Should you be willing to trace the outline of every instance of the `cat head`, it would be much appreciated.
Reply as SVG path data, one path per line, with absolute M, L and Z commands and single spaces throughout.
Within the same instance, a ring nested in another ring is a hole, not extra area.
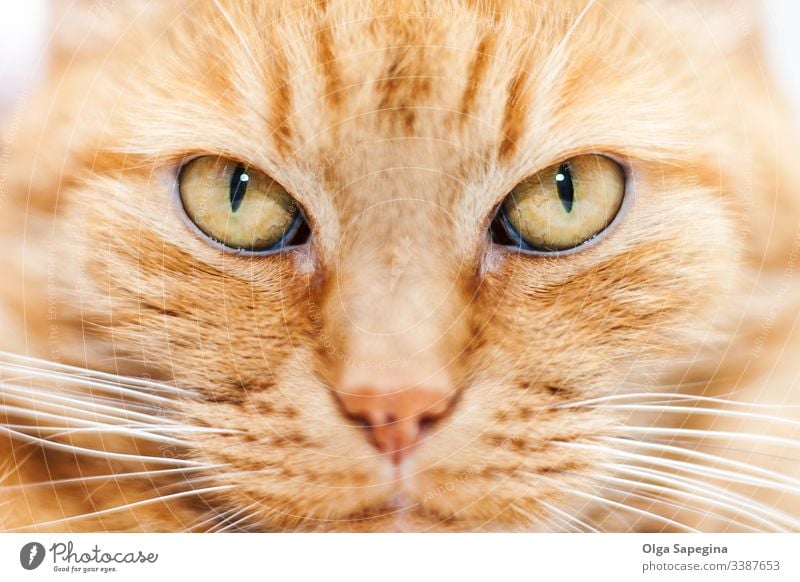
M 111 349 L 116 360 L 172 381 L 193 395 L 180 403 L 182 417 L 195 426 L 227 429 L 223 435 L 198 432 L 183 455 L 223 465 L 212 482 L 233 486 L 212 501 L 223 507 L 251 507 L 252 526 L 260 529 L 547 528 L 548 507 L 591 502 L 570 493 L 606 470 L 608 441 L 621 431 L 620 419 L 585 401 L 606 397 L 666 371 L 736 325 L 745 269 L 784 251 L 785 240 L 764 241 L 757 229 L 774 218 L 776 190 L 775 121 L 765 112 L 769 98 L 745 30 L 721 49 L 700 32 L 708 21 L 652 2 L 258 2 L 203 0 L 135 11 L 119 40 L 84 67 L 64 67 L 71 94 L 52 93 L 73 131 L 57 134 L 64 149 L 56 222 L 59 252 L 71 280 L 66 304 L 80 307 L 79 323 L 92 350 Z

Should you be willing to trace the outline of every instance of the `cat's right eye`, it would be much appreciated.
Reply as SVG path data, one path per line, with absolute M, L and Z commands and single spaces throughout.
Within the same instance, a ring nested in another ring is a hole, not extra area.
M 213 240 L 233 249 L 257 252 L 275 251 L 291 245 L 302 244 L 308 236 L 308 229 L 297 203 L 281 185 L 264 173 L 236 161 L 214 156 L 203 156 L 190 161 L 181 169 L 179 177 L 180 198 L 187 216 L 203 233 Z

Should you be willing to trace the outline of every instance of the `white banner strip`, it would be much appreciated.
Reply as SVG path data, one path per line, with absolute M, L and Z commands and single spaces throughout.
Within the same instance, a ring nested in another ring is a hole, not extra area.
M 52 535 L 0 534 L 0 581 L 97 580 L 131 581 L 179 579 L 186 582 L 248 580 L 336 580 L 382 582 L 430 580 L 533 581 L 568 580 L 624 582 L 630 580 L 741 580 L 771 582 L 800 580 L 800 534 L 618 534 L 145 534 L 76 534 Z

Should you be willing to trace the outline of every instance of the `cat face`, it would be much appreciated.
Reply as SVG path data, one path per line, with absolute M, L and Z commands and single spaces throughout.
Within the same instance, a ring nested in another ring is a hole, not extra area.
M 751 243 L 736 230 L 745 167 L 720 153 L 733 147 L 744 128 L 728 121 L 730 89 L 751 100 L 747 84 L 720 71 L 727 56 L 701 49 L 645 15 L 649 7 L 637 2 L 434 3 L 332 3 L 312 6 L 227 0 L 183 3 L 132 33 L 114 49 L 76 118 L 98 128 L 85 143 L 76 144 L 79 181 L 70 185 L 59 221 L 69 261 L 77 261 L 73 290 L 81 299 L 81 325 L 119 358 L 172 381 L 192 395 L 177 403 L 183 422 L 226 430 L 223 434 L 198 433 L 181 455 L 220 464 L 211 482 L 232 487 L 209 501 L 224 508 L 249 508 L 253 529 L 547 529 L 547 507 L 589 507 L 592 502 L 571 492 L 606 471 L 605 444 L 622 430 L 621 418 L 581 402 L 605 396 L 672 366 L 673 358 L 695 353 L 702 339 L 729 325 L 740 254 Z M 224 243 L 233 218 L 212 214 L 207 197 L 231 194 L 232 175 L 248 177 L 251 198 L 260 179 L 280 191 L 277 237 L 257 248 Z M 540 235 L 568 214 L 512 214 L 525 192 L 553 194 L 551 208 L 582 207 L 592 168 L 600 164 L 599 176 L 612 181 L 594 227 L 573 226 L 564 243 L 523 243 L 508 234 Z M 272 244 L 294 219 L 305 223 L 303 234 Z M 566 167 L 579 190 L 570 203 L 561 196 Z

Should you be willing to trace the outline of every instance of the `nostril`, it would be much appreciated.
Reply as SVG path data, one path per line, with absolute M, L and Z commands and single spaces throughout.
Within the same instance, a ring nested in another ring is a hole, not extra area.
M 348 417 L 356 424 L 363 428 L 367 429 L 371 428 L 372 424 L 367 416 L 362 414 L 348 414 Z
M 427 432 L 433 426 L 437 419 L 427 415 L 419 418 L 419 427 L 420 433 Z

